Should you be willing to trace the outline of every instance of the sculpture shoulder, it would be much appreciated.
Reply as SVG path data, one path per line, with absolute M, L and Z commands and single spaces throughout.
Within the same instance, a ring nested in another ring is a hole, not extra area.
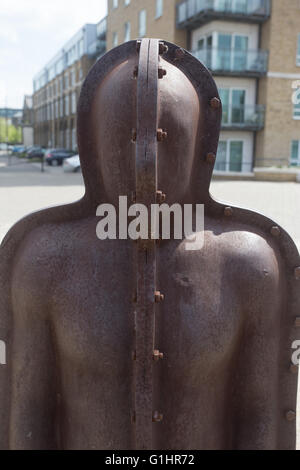
M 242 226 L 238 227 L 232 227 L 232 230 L 227 231 L 222 234 L 219 241 L 226 261 L 232 263 L 239 268 L 239 275 L 246 279 L 250 276 L 251 280 L 260 279 L 261 275 L 265 276 L 267 274 L 275 280 L 278 279 L 282 263 L 281 254 L 275 240 L 271 237 L 258 231 L 250 231 L 245 227 Z
M 244 224 L 231 222 L 213 222 L 212 225 L 206 224 L 206 241 L 203 252 L 205 256 L 215 260 L 215 264 L 219 267 L 226 279 L 230 279 L 230 282 L 235 285 L 243 297 L 260 296 L 265 298 L 267 303 L 269 295 L 273 296 L 275 302 L 276 295 L 274 296 L 285 281 L 284 259 L 282 257 L 279 247 L 278 240 L 256 228 L 250 228 Z

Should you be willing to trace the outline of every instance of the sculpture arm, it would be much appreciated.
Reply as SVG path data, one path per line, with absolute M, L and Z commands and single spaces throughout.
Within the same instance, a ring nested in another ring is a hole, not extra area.
M 263 256 L 255 261 L 256 268 L 248 270 L 248 278 L 241 290 L 241 302 L 244 309 L 245 321 L 238 362 L 235 390 L 236 412 L 235 449 L 249 449 L 262 450 L 279 449 L 286 444 L 280 443 L 280 428 L 284 424 L 284 403 L 280 403 L 280 384 L 283 358 L 289 346 L 282 343 L 282 328 L 287 327 L 283 323 L 288 321 L 284 316 L 284 280 L 281 275 L 279 267 L 274 259 Z M 286 368 L 288 371 L 289 357 L 286 357 Z
M 11 394 L 9 433 L 9 448 L 14 449 L 56 449 L 55 436 L 56 396 L 55 390 L 56 386 L 54 368 L 55 361 L 52 341 L 51 326 L 48 314 L 46 293 L 43 289 L 45 279 L 42 268 L 36 265 L 34 261 L 38 256 L 30 250 L 19 258 L 13 271 L 11 291 L 12 299 L 13 329 L 11 359 Z

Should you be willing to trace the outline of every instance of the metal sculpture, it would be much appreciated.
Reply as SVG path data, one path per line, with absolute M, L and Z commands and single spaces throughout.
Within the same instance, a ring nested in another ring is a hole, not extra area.
M 290 449 L 295 448 L 297 367 L 291 364 L 291 346 L 299 330 L 299 283 L 300 259 L 296 247 L 284 230 L 262 215 L 217 202 L 208 193 L 218 142 L 221 117 L 221 104 L 214 81 L 205 67 L 186 51 L 172 44 L 153 39 L 129 42 L 107 53 L 91 70 L 83 86 L 78 110 L 78 141 L 86 189 L 85 197 L 75 204 L 49 209 L 26 217 L 9 232 L 1 245 L 0 298 L 0 339 L 6 343 L 7 365 L 0 365 L 0 444 L 2 448 L 27 449 Z M 181 240 L 97 240 L 96 235 L 96 207 L 105 201 L 116 204 L 121 194 L 149 207 L 154 203 L 205 204 L 205 247 L 197 252 L 184 251 Z

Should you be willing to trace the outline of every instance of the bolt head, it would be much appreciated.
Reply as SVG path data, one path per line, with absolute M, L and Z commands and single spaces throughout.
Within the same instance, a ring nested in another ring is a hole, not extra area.
M 214 109 L 216 109 L 220 108 L 221 104 L 220 98 L 219 100 L 217 97 L 213 97 L 215 98 L 212 98 L 210 102 L 210 106 Z
M 162 353 L 158 350 L 154 350 L 153 355 L 153 359 L 156 361 L 160 361 L 158 360 L 163 359 L 164 356 L 163 353 Z
M 291 373 L 296 374 L 298 374 L 299 368 L 299 366 L 295 364 L 292 363 L 290 366 L 290 369 Z
M 155 422 L 161 422 L 163 419 L 163 415 L 157 411 L 154 411 L 153 414 L 152 421 Z
M 160 55 L 164 54 L 168 52 L 168 47 L 165 43 L 161 42 L 159 44 L 159 53 Z
M 164 301 L 164 297 L 163 293 L 162 295 L 160 291 L 156 291 L 155 294 L 155 301 L 156 303 L 160 303 L 160 302 Z
M 224 215 L 227 217 L 231 217 L 233 214 L 233 209 L 230 207 L 226 207 L 224 210 Z
M 291 421 L 289 422 L 295 421 L 296 417 L 296 415 L 295 411 L 290 410 L 290 412 L 289 410 L 286 414 L 286 417 L 287 421 Z
M 163 142 L 167 137 L 167 132 L 162 129 L 158 129 L 157 132 L 157 139 L 159 142 Z
M 131 199 L 132 203 L 134 203 L 135 205 L 136 201 L 136 193 L 134 190 L 131 194 Z
M 216 155 L 213 153 L 211 152 L 207 154 L 206 159 L 207 163 L 214 164 L 216 160 Z
M 296 280 L 300 280 L 300 267 L 297 267 L 295 270 L 295 276 Z
M 166 69 L 164 69 L 161 67 L 159 67 L 158 70 L 158 78 L 161 79 L 167 74 L 167 73 Z
M 133 73 L 133 77 L 136 78 L 137 78 L 138 74 L 138 67 L 137 65 L 134 69 Z
M 134 142 L 135 143 L 137 139 L 137 131 L 136 129 L 132 129 L 132 135 L 131 139 L 133 143 Z
M 157 203 L 161 204 L 161 203 L 165 202 L 166 198 L 166 195 L 161 191 L 157 191 L 156 194 L 156 199 Z
M 271 232 L 272 236 L 277 237 L 279 237 L 281 233 L 280 228 L 278 226 L 274 226 L 271 228 Z
M 185 55 L 185 50 L 182 48 L 178 48 L 177 50 L 176 48 L 175 55 L 177 59 L 182 59 Z

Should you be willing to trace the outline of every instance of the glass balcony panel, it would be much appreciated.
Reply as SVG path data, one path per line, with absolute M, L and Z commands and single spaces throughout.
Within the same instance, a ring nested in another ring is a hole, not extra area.
M 243 129 L 258 130 L 262 129 L 264 125 L 265 107 L 262 105 L 252 105 L 230 106 L 223 103 L 222 126 L 224 128 L 238 128 Z
M 194 55 L 208 68 L 213 72 L 220 72 L 239 73 L 261 75 L 265 74 L 267 70 L 268 56 L 268 52 L 260 50 L 247 50 L 245 51 L 226 48 L 222 49 L 218 48 L 209 48 L 207 47 L 194 52 Z
M 215 12 L 216 14 L 225 13 L 228 15 L 250 16 L 258 20 L 260 19 L 265 20 L 270 14 L 270 0 L 185 0 L 177 5 L 177 22 L 179 25 L 184 22 L 195 19 L 194 17 L 207 13 L 212 14 Z

